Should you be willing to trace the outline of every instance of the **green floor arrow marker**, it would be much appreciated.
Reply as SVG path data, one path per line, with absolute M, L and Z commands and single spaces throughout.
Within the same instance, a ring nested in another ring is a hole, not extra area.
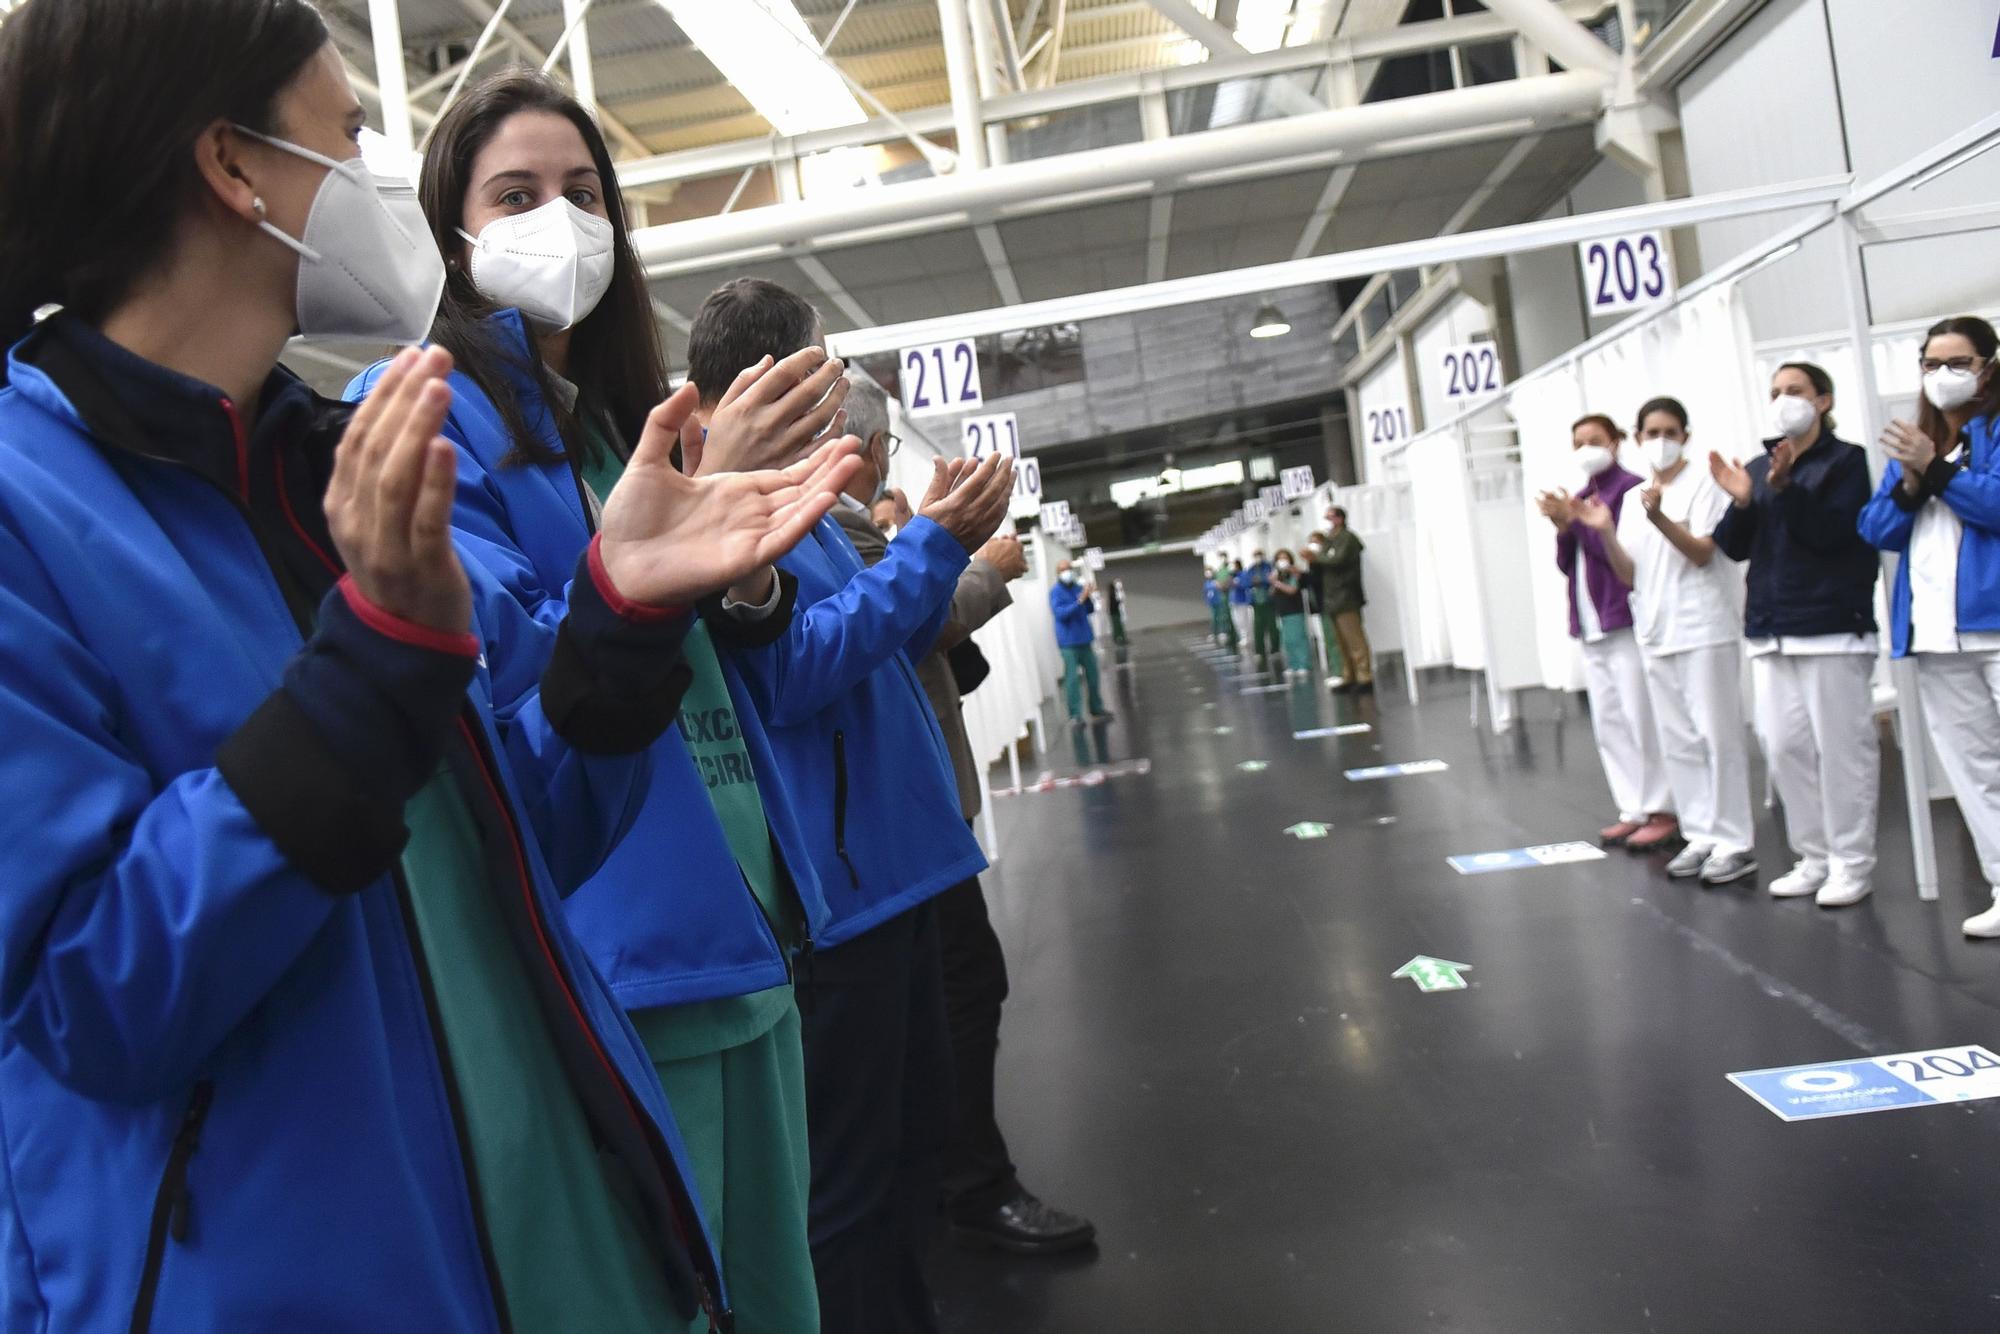
M 1392 980 L 1408 977 L 1415 981 L 1421 992 L 1427 993 L 1444 990 L 1466 989 L 1467 984 L 1460 973 L 1472 970 L 1470 965 L 1419 955 L 1392 974 Z
M 1242 771 L 1250 773 L 1260 772 L 1268 768 L 1268 763 L 1260 760 L 1251 760 L 1240 763 L 1237 767 Z
M 1330 832 L 1331 826 L 1325 823 L 1302 821 L 1282 831 L 1301 841 L 1326 838 Z

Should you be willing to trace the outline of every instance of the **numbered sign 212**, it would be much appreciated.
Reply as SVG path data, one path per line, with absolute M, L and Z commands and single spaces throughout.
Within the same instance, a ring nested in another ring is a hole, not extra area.
M 899 355 L 899 380 L 903 407 L 910 417 L 965 411 L 983 406 L 977 351 L 973 340 L 964 339 L 904 349 Z
M 1664 232 L 1654 230 L 1581 243 L 1579 247 L 1588 309 L 1592 316 L 1610 315 L 1649 307 L 1670 300 L 1677 290 L 1672 263 Z

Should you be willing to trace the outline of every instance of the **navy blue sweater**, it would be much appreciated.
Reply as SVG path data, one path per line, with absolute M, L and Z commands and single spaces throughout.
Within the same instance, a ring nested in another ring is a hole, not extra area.
M 1876 551 L 1857 532 L 1857 519 L 1871 492 L 1865 453 L 1859 446 L 1839 440 L 1828 430 L 1795 461 L 1788 486 L 1778 491 L 1769 486 L 1769 453 L 1745 465 L 1755 486 L 1750 506 L 1731 506 L 1713 534 L 1721 553 L 1737 562 L 1748 561 L 1745 631 L 1748 638 L 1873 633 L 1876 629 L 1872 594 L 1879 567 Z

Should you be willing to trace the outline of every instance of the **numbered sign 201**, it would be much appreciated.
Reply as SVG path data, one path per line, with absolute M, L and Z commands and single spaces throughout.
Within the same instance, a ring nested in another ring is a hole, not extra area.
M 962 440 L 967 456 L 974 459 L 981 459 L 991 454 L 1005 452 L 1018 461 L 1022 455 L 1016 413 L 1000 413 L 966 418 L 961 425 Z
M 1504 385 L 1497 348 L 1492 342 L 1480 342 L 1446 348 L 1442 358 L 1446 399 L 1474 398 L 1498 392 Z
M 1650 231 L 1581 243 L 1579 249 L 1589 314 L 1599 316 L 1646 308 L 1671 299 L 1676 290 L 1672 261 L 1663 231 Z
M 1408 408 L 1400 404 L 1365 410 L 1365 439 L 1370 448 L 1379 448 L 1409 439 L 1412 433 Z
M 900 353 L 899 378 L 903 407 L 911 417 L 963 411 L 983 406 L 983 400 L 976 347 L 971 339 L 907 348 Z

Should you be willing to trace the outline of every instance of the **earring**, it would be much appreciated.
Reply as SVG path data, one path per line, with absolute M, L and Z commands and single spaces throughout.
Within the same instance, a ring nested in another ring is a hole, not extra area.
M 253 196 L 251 204 L 253 210 L 261 220 L 265 218 L 267 213 L 266 205 L 260 196 Z

